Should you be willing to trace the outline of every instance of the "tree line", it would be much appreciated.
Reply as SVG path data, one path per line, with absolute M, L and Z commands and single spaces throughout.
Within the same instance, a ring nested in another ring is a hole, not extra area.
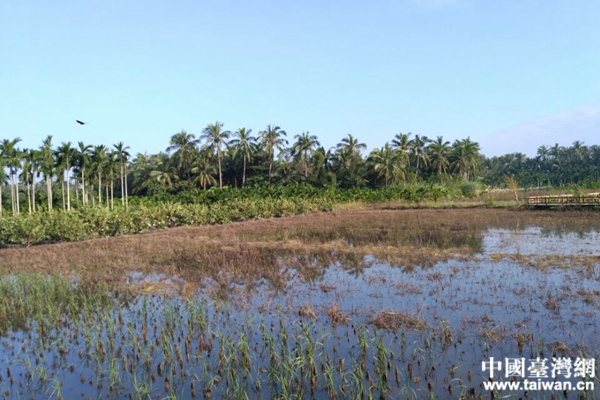
M 0 212 L 8 201 L 13 213 L 19 214 L 25 206 L 29 212 L 56 208 L 55 201 L 61 202 L 61 209 L 70 210 L 73 205 L 98 205 L 115 209 L 115 196 L 124 208 L 128 207 L 130 194 L 139 196 L 172 193 L 223 186 L 242 187 L 249 185 L 286 185 L 304 183 L 319 187 L 353 188 L 358 187 L 386 187 L 407 182 L 430 181 L 440 183 L 450 180 L 481 180 L 488 185 L 503 186 L 504 176 L 514 176 L 521 185 L 535 186 L 597 181 L 600 169 L 600 147 L 575 142 L 570 148 L 541 146 L 536 157 L 529 158 L 520 153 L 488 158 L 481 154 L 479 144 L 468 138 L 451 143 L 440 136 L 432 140 L 426 136 L 399 133 L 381 147 L 365 154 L 366 145 L 350 134 L 332 148 L 326 150 L 315 136 L 306 131 L 289 138 L 286 131 L 276 125 L 270 125 L 255 134 L 251 129 L 241 128 L 232 132 L 225 129 L 223 124 L 217 121 L 206 126 L 199 135 L 182 131 L 171 136 L 168 147 L 157 154 L 138 154 L 133 158 L 123 141 L 112 146 L 65 142 L 55 146 L 52 136 L 48 136 L 37 149 L 19 148 L 20 138 L 0 141 Z
M 501 185 L 504 176 L 513 176 L 521 186 L 530 187 L 552 186 L 557 187 L 575 184 L 583 184 L 587 186 L 597 187 L 600 180 L 600 145 L 587 146 L 580 141 L 576 141 L 570 146 L 560 146 L 556 144 L 552 146 L 543 145 L 539 147 L 535 157 L 528 157 L 522 153 L 516 152 L 497 157 L 487 158 L 482 164 L 482 179 L 484 183 L 494 186 Z

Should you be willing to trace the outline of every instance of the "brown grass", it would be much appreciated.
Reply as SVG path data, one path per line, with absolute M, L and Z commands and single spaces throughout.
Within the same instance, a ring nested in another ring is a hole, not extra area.
M 315 318 L 317 317 L 317 313 L 314 309 L 310 304 L 306 304 L 306 305 L 301 306 L 298 311 L 298 315 L 302 317 L 309 318 Z
M 402 325 L 408 329 L 420 330 L 426 327 L 426 323 L 424 319 L 412 315 L 406 312 L 400 312 L 392 310 L 385 311 L 379 311 L 373 318 L 372 322 L 375 327 L 379 329 L 385 329 L 394 332 L 398 330 Z
M 331 320 L 333 326 L 342 325 L 347 325 L 348 316 L 346 313 L 342 312 L 340 306 L 336 303 L 325 309 L 325 314 L 329 316 Z
M 370 265 L 364 255 L 373 255 L 377 261 L 399 266 L 420 266 L 424 268 L 449 259 L 468 259 L 481 250 L 483 234 L 488 227 L 520 228 L 530 224 L 558 230 L 576 227 L 581 231 L 593 229 L 597 226 L 597 214 L 586 212 L 527 211 L 479 209 L 457 210 L 350 210 L 214 226 L 185 227 L 154 231 L 143 234 L 88 240 L 79 242 L 42 245 L 27 248 L 13 247 L 0 249 L 0 269 L 6 273 L 21 271 L 49 273 L 75 274 L 84 279 L 101 280 L 125 283 L 128 271 L 156 272 L 179 277 L 196 286 L 202 286 L 208 282 L 220 288 L 225 294 L 232 281 L 251 286 L 259 279 L 265 279 L 276 288 L 284 286 L 291 268 L 295 268 L 306 281 L 316 280 L 324 268 L 336 262 L 356 273 Z M 596 257 L 579 261 L 592 264 L 599 261 Z M 504 255 L 495 255 L 494 259 L 501 260 Z M 515 261 L 532 262 L 525 259 Z

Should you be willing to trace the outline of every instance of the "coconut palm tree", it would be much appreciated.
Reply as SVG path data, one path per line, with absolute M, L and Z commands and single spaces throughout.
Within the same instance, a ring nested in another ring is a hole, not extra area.
M 334 160 L 334 156 L 330 150 L 326 151 L 323 147 L 319 147 L 313 152 L 311 161 L 313 174 L 312 172 L 314 182 L 319 183 L 325 185 L 332 182 L 332 177 L 334 176 L 333 171 L 332 161 Z
M 540 172 L 542 176 L 547 179 L 550 184 L 552 184 L 548 176 L 550 171 L 549 170 L 549 165 L 550 151 L 549 147 L 545 145 L 541 145 L 537 150 L 537 153 L 535 159 L 537 168 Z M 538 177 L 538 187 L 542 185 Z
M 118 142 L 114 147 L 116 154 L 116 160 L 118 163 L 120 171 L 121 189 L 121 202 L 123 206 L 128 207 L 128 194 L 127 181 L 126 168 L 128 160 L 130 155 L 128 152 L 129 147 L 125 146 L 123 142 Z
M 298 168 L 293 168 L 293 165 L 291 155 L 291 149 L 284 149 L 279 152 L 278 160 L 275 161 L 274 168 L 274 175 L 277 179 L 280 184 L 286 185 L 298 182 L 301 175 L 297 169 Z
M 240 128 L 234 133 L 236 137 L 229 142 L 229 146 L 234 150 L 234 157 L 241 153 L 243 157 L 243 164 L 242 187 L 246 186 L 245 185 L 246 177 L 246 170 L 247 162 L 251 160 L 252 151 L 256 143 L 256 138 L 251 135 L 252 129 Z
M 151 155 L 138 153 L 132 161 L 131 169 L 132 173 L 132 186 L 133 184 L 132 193 L 140 193 L 141 190 L 148 187 L 148 184 L 146 183 L 151 181 L 150 175 L 153 170 L 156 169 L 157 163 L 157 159 L 158 155 Z
M 188 133 L 184 130 L 172 136 L 170 140 L 170 144 L 166 152 L 174 152 L 173 155 L 175 158 L 177 167 L 181 176 L 185 175 L 190 179 L 190 166 L 193 155 L 199 140 L 195 138 L 195 135 Z
M 201 186 L 205 191 L 207 188 L 207 186 L 213 186 L 217 184 L 217 182 L 214 176 L 216 172 L 214 166 L 210 160 L 210 157 L 205 155 L 201 153 L 198 153 L 193 162 L 192 167 L 192 173 L 194 174 L 193 183 Z
M 156 169 L 152 170 L 149 175 L 148 180 L 142 184 L 142 188 L 147 188 L 153 180 L 158 183 L 164 187 L 171 187 L 179 178 L 176 168 L 167 154 L 161 153 L 157 156 L 156 165 Z
M 587 146 L 585 146 L 583 142 L 577 140 L 575 141 L 574 141 L 571 147 L 572 152 L 573 152 L 576 159 L 580 160 L 580 161 L 584 159 L 587 152 Z
M 350 134 L 345 138 L 343 138 L 341 142 L 337 145 L 338 152 L 345 153 L 352 156 L 356 155 L 360 155 L 361 150 L 366 148 L 365 144 L 360 142 Z
M 438 174 L 446 174 L 450 164 L 449 158 L 451 153 L 450 142 L 444 141 L 442 136 L 438 136 L 437 139 L 430 144 L 427 149 L 429 154 L 429 158 L 430 164 L 434 171 Z
M 308 179 L 308 163 L 309 153 L 312 154 L 313 149 L 318 146 L 320 146 L 320 143 L 315 135 L 310 135 L 309 132 L 304 132 L 301 134 L 295 136 L 296 141 L 292 147 L 292 155 L 297 158 L 299 158 L 303 166 L 304 172 L 304 176 L 305 180 Z
M 412 141 L 410 139 L 411 132 L 406 134 L 400 133 L 396 134 L 392 142 L 392 147 L 398 151 L 402 153 L 409 154 L 412 145 Z
M 379 178 L 384 178 L 386 188 L 388 186 L 391 180 L 401 179 L 405 179 L 406 175 L 404 160 L 405 160 L 404 154 L 395 150 L 387 143 L 380 149 L 374 149 L 367 160 Z
M 219 183 L 220 188 L 223 187 L 221 163 L 222 157 L 222 146 L 226 146 L 231 132 L 223 129 L 223 124 L 217 121 L 213 124 L 208 124 L 200 137 L 206 141 L 204 148 L 216 153 L 218 165 Z
M 453 152 L 452 157 L 454 161 L 451 164 L 452 170 L 465 179 L 469 180 L 470 176 L 475 172 L 478 167 L 480 158 L 479 151 L 479 144 L 470 140 L 468 137 L 467 139 L 455 141 L 453 145 Z
M 363 184 L 363 177 L 360 169 L 363 164 L 363 161 L 361 151 L 366 148 L 366 145 L 360 142 L 350 134 L 336 145 L 335 168 L 342 181 L 346 182 L 346 186 L 353 186 Z
M 269 161 L 269 175 L 268 173 L 269 182 L 271 182 L 272 174 L 272 168 L 274 160 L 274 150 L 282 151 L 288 143 L 287 139 L 282 138 L 288 134 L 278 126 L 271 124 L 267 126 L 266 130 L 260 132 L 261 137 L 260 142 L 263 146 L 268 155 Z
M 427 152 L 427 145 L 431 140 L 425 136 L 415 135 L 415 137 L 412 141 L 411 154 L 415 160 L 416 172 L 418 175 L 421 167 L 427 167 L 429 164 L 429 156 Z

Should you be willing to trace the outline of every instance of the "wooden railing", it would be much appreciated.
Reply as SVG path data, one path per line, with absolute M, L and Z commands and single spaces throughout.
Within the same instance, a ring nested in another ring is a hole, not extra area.
M 580 195 L 581 196 L 568 195 L 535 196 L 526 197 L 525 202 L 527 206 L 594 206 L 600 206 L 600 193 L 590 193 L 592 194 Z

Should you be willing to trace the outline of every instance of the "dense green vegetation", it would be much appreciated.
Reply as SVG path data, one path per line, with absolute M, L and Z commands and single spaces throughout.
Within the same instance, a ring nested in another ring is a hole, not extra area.
M 455 141 L 452 145 L 441 137 L 431 140 L 425 136 L 400 133 L 382 147 L 363 156 L 365 145 L 349 134 L 334 148 L 327 150 L 319 144 L 317 137 L 306 132 L 294 136 L 292 143 L 288 142 L 287 133 L 278 126 L 270 125 L 254 137 L 251 129 L 241 128 L 234 132 L 226 131 L 222 123 L 207 124 L 200 137 L 183 131 L 173 135 L 165 152 L 152 155 L 139 154 L 133 159 L 124 143 L 119 143 L 110 148 L 104 145 L 92 146 L 80 142 L 75 146 L 68 142 L 55 147 L 49 135 L 38 149 L 19 149 L 19 138 L 0 141 L 0 212 L 7 207 L 15 215 L 25 210 L 33 212 L 42 208 L 48 210 L 88 205 L 103 205 L 113 209 L 116 197 L 121 205 L 127 207 L 131 197 L 176 198 L 185 202 L 202 203 L 215 197 L 248 197 L 246 192 L 206 192 L 210 187 L 229 188 L 302 185 L 309 185 L 317 189 L 351 189 L 345 195 L 359 189 L 382 189 L 400 185 L 404 191 L 411 184 L 457 186 L 457 182 L 478 182 L 491 186 L 505 186 L 504 176 L 513 176 L 521 187 L 557 186 L 571 184 L 594 185 L 600 178 L 600 146 L 586 146 L 577 141 L 569 148 L 541 146 L 536 157 L 530 158 L 518 153 L 488 159 L 480 153 L 478 144 L 468 139 Z M 409 191 L 406 198 L 412 199 L 416 195 Z
M 315 136 L 305 132 L 295 136 L 290 146 L 286 132 L 271 124 L 255 137 L 250 129 L 242 128 L 233 133 L 225 130 L 222 123 L 217 122 L 207 126 L 199 137 L 183 131 L 172 136 L 166 151 L 155 155 L 138 154 L 133 160 L 123 142 L 112 146 L 63 143 L 56 148 L 49 135 L 38 149 L 19 149 L 19 138 L 0 141 L 0 243 L 30 244 L 45 241 L 68 240 L 141 232 L 148 229 L 184 225 L 221 223 L 331 209 L 333 204 L 357 201 L 405 200 L 415 202 L 462 197 L 476 197 L 485 186 L 504 186 L 511 181 L 513 187 L 583 183 L 589 186 L 596 185 L 600 171 L 600 146 L 587 147 L 577 141 L 569 148 L 541 146 L 536 157 L 530 159 L 519 153 L 486 159 L 480 152 L 478 144 L 468 139 L 455 141 L 452 145 L 440 137 L 433 141 L 424 136 L 399 133 L 392 141 L 364 156 L 365 145 L 349 134 L 333 149 L 325 150 Z
M 404 183 L 430 182 L 441 183 L 456 177 L 468 181 L 476 178 L 482 160 L 478 144 L 468 139 L 451 144 L 439 137 L 435 142 L 420 134 L 411 139 L 410 134 L 397 134 L 392 142 L 374 150 L 365 157 L 362 152 L 366 146 L 349 134 L 334 149 L 325 150 L 316 137 L 306 132 L 295 136 L 291 146 L 287 139 L 287 133 L 278 126 L 270 125 L 254 137 L 250 129 L 242 128 L 233 133 L 225 130 L 222 123 L 217 122 L 207 126 L 199 137 L 183 131 L 172 136 L 166 151 L 155 155 L 139 154 L 132 159 L 125 144 L 119 143 L 110 148 L 104 145 L 92 146 L 81 142 L 74 146 L 68 142 L 57 147 L 53 145 L 52 136 L 48 136 L 38 149 L 19 149 L 20 138 L 0 142 L 0 176 L 2 205 L 11 209 L 14 215 L 26 210 L 32 213 L 42 208 L 49 210 L 60 208 L 67 210 L 77 206 L 92 205 L 103 205 L 113 209 L 116 196 L 122 206 L 128 206 L 130 196 L 149 196 L 181 195 L 189 197 L 216 186 L 220 188 L 253 186 L 307 184 L 320 189 L 351 189 L 388 187 Z
M 156 205 L 137 205 L 129 208 L 119 207 L 112 210 L 102 207 L 85 206 L 67 211 L 40 212 L 0 217 L 0 243 L 12 243 L 28 245 L 45 241 L 72 241 L 95 237 L 111 236 L 137 233 L 153 229 L 190 225 L 217 224 L 259 218 L 279 217 L 312 212 L 331 210 L 332 202 L 322 198 L 304 199 L 296 197 L 287 199 L 237 199 L 229 201 L 220 201 L 209 204 L 189 204 L 166 202 Z
M 483 160 L 481 174 L 483 182 L 489 185 L 498 186 L 502 184 L 504 176 L 514 176 L 521 187 L 528 187 L 553 186 L 557 187 L 576 184 L 588 187 L 597 187 L 600 180 L 600 145 L 587 146 L 576 140 L 571 147 L 562 147 L 557 144 L 551 147 L 545 146 L 540 146 L 535 157 L 530 158 L 521 153 L 513 153 L 498 157 L 494 157 Z
M 86 205 L 67 210 L 41 211 L 17 214 L 6 214 L 0 218 L 0 243 L 26 245 L 47 241 L 74 241 L 88 238 L 137 233 L 153 229 L 190 225 L 218 224 L 252 219 L 287 216 L 311 212 L 331 210 L 336 203 L 359 202 L 377 202 L 401 199 L 416 202 L 428 200 L 435 201 L 446 198 L 473 197 L 481 191 L 476 183 L 457 180 L 443 185 L 430 183 L 397 185 L 379 189 L 360 188 L 346 189 L 318 189 L 310 185 L 271 186 L 249 187 L 239 189 L 227 188 L 211 190 L 193 190 L 174 194 L 162 193 L 153 196 L 135 197 L 131 199 L 129 207 L 117 206 L 112 209 L 106 207 Z

